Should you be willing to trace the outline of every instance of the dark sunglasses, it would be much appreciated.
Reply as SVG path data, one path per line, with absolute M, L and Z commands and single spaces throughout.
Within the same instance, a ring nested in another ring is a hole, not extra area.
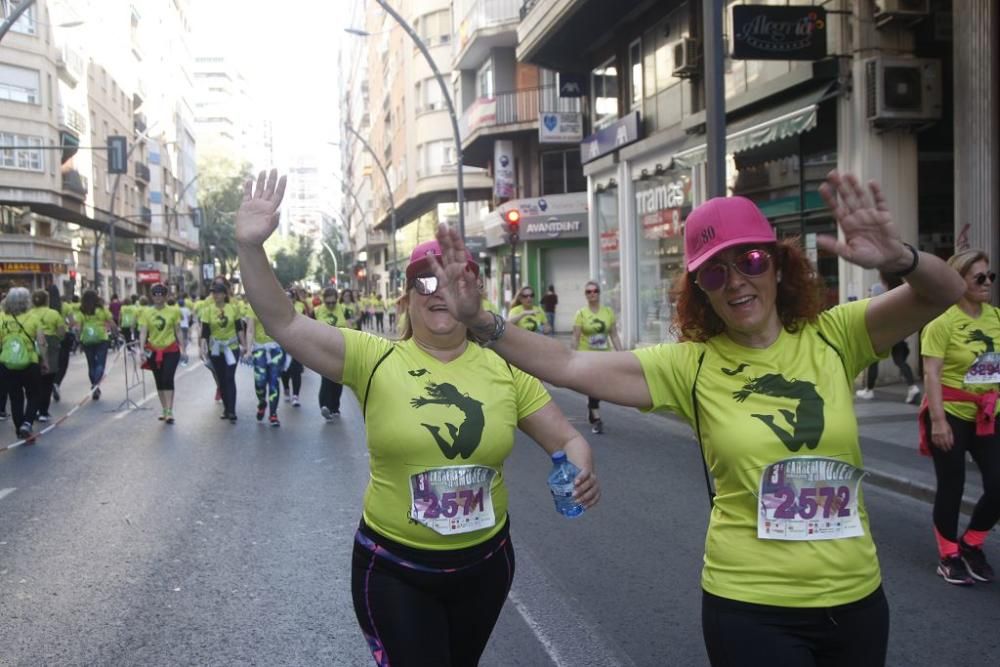
M 974 275 L 974 279 L 977 285 L 984 285 L 988 279 L 991 283 L 996 283 L 997 274 L 994 272 L 990 272 L 988 273 L 978 273 Z
M 326 306 L 333 307 L 337 305 L 337 301 L 333 300 L 335 301 L 325 301 L 324 303 Z
M 751 249 L 739 255 L 729 262 L 709 262 L 700 267 L 696 273 L 695 282 L 703 290 L 707 292 L 715 291 L 723 287 L 727 283 L 729 272 L 729 266 L 733 267 L 740 274 L 747 277 L 757 277 L 765 273 L 770 267 L 770 254 L 763 249 Z
M 411 288 L 415 289 L 419 295 L 428 296 L 433 294 L 438 290 L 439 282 L 436 275 L 425 275 L 414 278 L 411 284 Z
M 585 292 L 587 294 L 598 294 L 600 293 L 600 289 L 592 288 L 590 289 L 586 289 Z
M 535 293 L 531 292 L 522 292 L 521 295 L 523 297 L 533 297 Z

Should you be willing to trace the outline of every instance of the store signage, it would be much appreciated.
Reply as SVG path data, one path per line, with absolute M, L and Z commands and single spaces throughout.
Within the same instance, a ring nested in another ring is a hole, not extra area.
M 157 270 L 152 271 L 148 270 L 138 270 L 136 273 L 138 283 L 158 283 L 161 279 L 161 272 Z
M 551 112 L 539 114 L 539 143 L 576 143 L 582 141 L 582 112 Z
M 57 273 L 65 273 L 66 270 L 64 265 L 60 264 L 33 262 L 0 262 L 0 273 L 5 274 L 34 274 Z
M 641 125 L 638 111 L 634 111 L 587 137 L 581 142 L 581 158 L 583 163 L 587 163 L 626 145 L 639 141 Z
M 509 140 L 497 140 L 494 144 L 494 163 L 493 167 L 494 185 L 494 195 L 499 198 L 513 198 L 515 191 L 513 142 Z
M 635 182 L 636 213 L 640 222 L 643 239 L 662 239 L 680 237 L 683 232 L 683 222 L 692 209 L 690 173 L 686 170 L 670 170 L 663 175 Z
M 558 75 L 559 97 L 566 98 L 576 98 L 583 97 L 586 93 L 587 74 L 567 73 L 560 72 Z
M 827 56 L 826 11 L 821 7 L 799 6 L 770 6 L 742 4 L 732 7 L 733 27 L 733 59 L 768 60 L 817 60 Z
M 577 217 L 567 219 L 557 216 L 553 216 L 546 220 L 531 222 L 522 225 L 521 240 L 539 240 L 549 238 L 578 238 L 587 236 L 587 222 L 585 218 Z

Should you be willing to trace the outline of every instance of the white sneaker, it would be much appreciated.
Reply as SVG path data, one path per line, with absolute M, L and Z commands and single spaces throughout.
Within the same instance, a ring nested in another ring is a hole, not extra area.
M 872 400 L 874 397 L 874 391 L 869 389 L 861 389 L 856 391 L 856 397 L 866 400 Z
M 920 387 L 916 385 L 911 385 L 908 390 L 907 395 L 905 401 L 908 404 L 915 404 L 920 396 L 921 392 Z
M 298 396 L 293 394 L 292 399 L 292 406 L 295 407 L 300 407 L 301 404 Z
M 332 421 L 332 414 L 328 407 L 322 405 L 321 410 L 321 414 L 326 421 Z

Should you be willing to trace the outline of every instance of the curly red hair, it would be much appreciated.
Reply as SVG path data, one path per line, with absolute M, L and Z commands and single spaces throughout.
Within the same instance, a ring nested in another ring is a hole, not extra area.
M 776 305 L 779 318 L 786 331 L 794 334 L 805 322 L 814 322 L 824 307 L 824 284 L 801 247 L 797 236 L 766 245 L 775 259 L 775 269 L 781 272 L 782 280 L 777 284 Z M 670 295 L 676 304 L 672 329 L 681 341 L 692 341 L 703 342 L 725 331 L 725 324 L 712 308 L 706 295 L 695 283 L 694 274 L 685 272 L 673 285 Z

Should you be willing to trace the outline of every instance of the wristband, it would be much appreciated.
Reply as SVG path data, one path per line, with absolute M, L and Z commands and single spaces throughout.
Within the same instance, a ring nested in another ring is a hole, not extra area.
M 474 334 L 473 334 L 477 341 L 481 347 L 492 347 L 493 344 L 503 336 L 506 327 L 506 323 L 504 319 L 495 313 L 490 313 L 494 319 L 494 328 L 490 336 L 483 340 Z
M 917 250 L 911 245 L 903 241 L 903 245 L 912 253 L 912 262 L 907 268 L 902 271 L 892 274 L 894 277 L 903 278 L 913 272 L 917 268 L 919 261 L 919 255 Z

